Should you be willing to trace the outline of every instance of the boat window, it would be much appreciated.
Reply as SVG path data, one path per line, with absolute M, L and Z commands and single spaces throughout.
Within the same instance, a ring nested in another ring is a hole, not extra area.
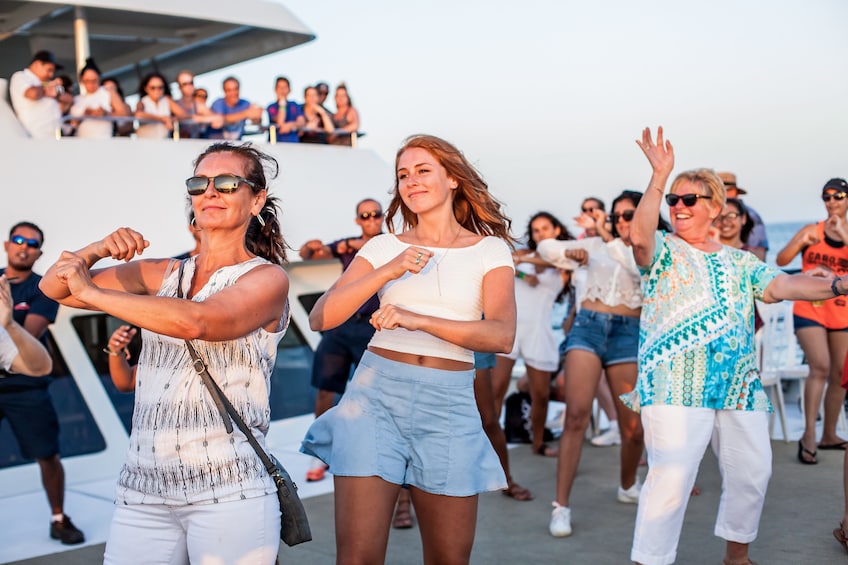
M 70 371 L 50 332 L 47 333 L 48 348 L 53 359 L 53 370 L 48 390 L 57 413 L 59 424 L 59 444 L 61 458 L 98 452 L 104 450 L 106 446 L 105 441 Z M 10 467 L 33 462 L 23 457 L 6 418 L 0 424 L 0 468 Z

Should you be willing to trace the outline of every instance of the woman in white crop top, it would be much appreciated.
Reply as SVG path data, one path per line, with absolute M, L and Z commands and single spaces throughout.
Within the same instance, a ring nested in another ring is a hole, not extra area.
M 565 399 L 567 406 L 565 425 L 560 440 L 556 495 L 549 529 L 552 536 L 561 537 L 571 534 L 569 499 L 579 462 L 585 432 L 590 420 L 593 401 L 599 380 L 604 370 L 614 397 L 621 436 L 621 474 L 617 497 L 620 502 L 636 504 L 641 486 L 636 473 L 643 449 L 642 429 L 639 415 L 624 406 L 618 396 L 632 391 L 636 383 L 639 322 L 642 299 L 640 275 L 630 248 L 630 223 L 642 194 L 634 191 L 625 191 L 613 201 L 611 219 L 612 233 L 606 230 L 606 215 L 600 210 L 594 212 L 598 237 L 566 242 L 546 241 L 538 245 L 541 258 L 561 267 L 569 267 L 576 258 L 575 250 L 584 250 L 588 257 L 585 295 L 565 345 Z
M 482 427 L 473 392 L 473 352 L 509 352 L 515 335 L 515 309 L 509 223 L 477 171 L 454 146 L 434 136 L 416 135 L 406 140 L 397 154 L 395 188 L 386 216 L 389 233 L 371 239 L 329 291 L 320 298 L 309 316 L 313 330 L 326 330 L 342 323 L 376 292 L 381 304 L 370 320 L 377 330 L 339 404 L 318 418 L 309 429 L 301 449 L 327 463 L 335 481 L 337 554 L 355 563 L 384 563 L 393 509 L 401 485 L 408 484 L 420 527 L 427 562 L 468 563 L 474 541 L 478 493 L 507 487 L 500 463 Z M 392 220 L 399 211 L 404 231 L 395 234 Z
M 245 562 L 273 564 L 278 554 L 280 511 L 275 485 L 244 435 L 236 428 L 230 434 L 224 426 L 230 415 L 221 414 L 194 366 L 184 339 L 191 341 L 210 372 L 262 447 L 270 422 L 270 378 L 277 350 L 288 321 L 288 278 L 281 265 L 285 260 L 285 246 L 279 226 L 276 198 L 267 195 L 266 167 L 276 175 L 277 161 L 249 145 L 221 143 L 208 147 L 195 161 L 194 176 L 186 181 L 191 207 L 200 236 L 200 252 L 180 265 L 173 259 L 132 260 L 150 245 L 139 232 L 124 227 L 74 253 L 65 251 L 40 282 L 43 293 L 67 306 L 103 311 L 142 329 L 142 348 L 133 376 L 136 389 L 130 447 L 118 481 L 115 510 L 103 563 L 139 563 L 141 548 L 146 562 Z M 122 262 L 116 266 L 91 269 L 103 257 Z M 107 352 L 112 356 L 123 354 L 112 341 Z

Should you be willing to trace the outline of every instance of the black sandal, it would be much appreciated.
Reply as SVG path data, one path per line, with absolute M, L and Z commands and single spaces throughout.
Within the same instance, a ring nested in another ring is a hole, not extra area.
M 814 465 L 818 463 L 817 458 L 817 451 L 811 451 L 804 447 L 802 442 L 803 441 L 799 440 L 798 445 L 798 459 L 802 464 L 809 465 Z M 803 454 L 806 454 L 813 459 L 811 460 L 805 459 Z

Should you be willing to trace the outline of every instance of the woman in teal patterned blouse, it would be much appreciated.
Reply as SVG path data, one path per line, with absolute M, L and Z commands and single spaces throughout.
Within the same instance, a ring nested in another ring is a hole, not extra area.
M 640 496 L 631 559 L 644 564 L 664 564 L 674 562 L 685 509 L 703 454 L 712 437 L 724 483 L 714 534 L 727 540 L 724 565 L 750 564 L 747 545 L 755 539 L 771 470 L 771 452 L 767 415 L 772 409 L 759 379 L 754 342 L 754 298 L 773 303 L 782 300 L 821 300 L 848 293 L 848 280 L 787 274 L 770 267 L 748 252 L 722 245 L 710 237 L 710 226 L 723 209 L 726 194 L 724 185 L 711 169 L 699 169 L 678 174 L 666 196 L 665 188 L 674 164 L 674 150 L 659 128 L 655 143 L 647 127 L 638 143 L 652 166 L 653 174 L 630 227 L 633 251 L 641 272 L 644 300 L 640 323 L 639 375 L 635 391 L 626 400 L 634 409 L 641 410 L 649 470 Z M 673 234 L 656 232 L 656 219 L 664 196 L 669 206 Z

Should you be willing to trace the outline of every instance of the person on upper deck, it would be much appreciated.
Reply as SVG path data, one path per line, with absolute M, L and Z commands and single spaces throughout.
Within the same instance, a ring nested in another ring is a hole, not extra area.
M 80 79 L 81 93 L 75 97 L 73 105 L 70 109 L 70 115 L 74 117 L 91 117 L 130 116 L 129 109 L 123 102 L 117 92 L 106 88 L 101 85 L 101 72 L 90 57 L 80 72 Z M 77 126 L 75 136 L 85 138 L 111 138 L 115 129 L 113 122 L 108 120 L 82 119 Z
M 173 117 L 180 119 L 187 117 L 185 111 L 171 99 L 168 83 L 164 76 L 156 71 L 145 76 L 140 84 L 139 93 L 140 99 L 137 104 L 134 116 L 143 121 L 136 130 L 136 137 L 141 138 L 163 139 L 168 137 L 173 129 Z
M 705 449 L 713 440 L 722 476 L 722 494 L 714 533 L 726 541 L 724 565 L 751 565 L 747 546 L 756 539 L 772 465 L 769 421 L 770 403 L 759 378 L 754 336 L 754 298 L 770 303 L 785 300 L 824 300 L 848 294 L 848 279 L 786 274 L 765 264 L 751 253 L 721 245 L 712 235 L 712 223 L 722 212 L 725 200 L 725 185 L 711 169 L 701 169 L 679 173 L 666 196 L 664 190 L 674 165 L 674 150 L 659 128 L 655 143 L 646 127 L 638 144 L 652 166 L 652 177 L 630 225 L 633 254 L 642 274 L 643 307 L 640 322 L 639 375 L 635 392 L 622 400 L 641 412 L 649 469 L 639 500 L 631 557 L 637 563 L 662 565 L 674 562 L 686 507 Z M 664 194 L 670 210 L 673 235 L 656 232 L 656 219 Z
M 305 120 L 304 127 L 299 133 L 301 143 L 318 143 L 322 144 L 327 143 L 328 137 L 333 131 L 333 124 L 331 115 L 323 107 L 319 102 L 318 92 L 316 88 L 310 86 L 305 89 L 304 94 L 304 103 L 302 106 L 302 112 Z
M 275 79 L 275 87 L 276 101 L 267 107 L 267 111 L 269 119 L 269 126 L 276 127 L 276 142 L 299 142 L 298 129 L 304 127 L 305 121 L 300 105 L 293 101 L 286 99 L 290 93 L 290 83 L 287 77 L 280 76 Z
M 764 262 L 769 248 L 765 225 L 759 214 L 749 206 L 745 205 L 747 216 L 754 223 L 746 240 L 747 250 L 754 254 Z M 729 172 L 718 172 L 717 174 L 725 185 L 727 198 L 739 199 L 741 201 L 740 195 L 748 194 L 746 190 L 737 186 L 736 174 Z
M 243 134 L 246 122 L 250 121 L 257 124 L 261 122 L 263 109 L 259 106 L 240 98 L 240 82 L 234 77 L 230 76 L 224 79 L 223 84 L 224 97 L 216 100 L 211 106 L 212 112 L 223 116 L 223 125 L 219 127 L 209 127 L 207 134 L 208 138 L 215 139 L 240 140 Z
M 339 404 L 313 422 L 300 449 L 329 463 L 335 482 L 336 542 L 338 562 L 384 563 L 393 510 L 401 485 L 408 485 L 419 522 L 425 563 L 468 563 L 473 545 L 479 492 L 506 488 L 507 482 L 498 458 L 482 427 L 474 396 L 474 352 L 508 352 L 515 337 L 515 309 L 509 223 L 478 172 L 455 146 L 430 135 L 408 137 L 397 153 L 395 186 L 387 214 L 389 231 L 394 233 L 392 219 L 400 211 L 404 232 L 374 236 L 360 251 L 338 281 L 321 297 L 309 315 L 312 330 L 326 330 L 342 323 L 377 292 L 381 304 L 370 320 L 376 332 Z
M 178 72 L 177 82 L 181 95 L 180 99 L 174 101 L 185 111 L 186 117 L 179 125 L 179 133 L 181 138 L 205 138 L 207 128 L 210 124 L 214 127 L 221 127 L 224 121 L 223 116 L 214 113 L 206 104 L 206 100 L 195 96 L 194 74 L 187 70 Z
M 351 146 L 353 143 L 352 136 L 355 136 L 359 129 L 360 123 L 359 115 L 351 100 L 345 83 L 341 83 L 337 86 L 335 94 L 336 110 L 332 117 L 332 120 L 335 132 L 330 138 L 330 143 L 336 145 L 342 145 Z
M 839 415 L 842 410 L 846 391 L 841 386 L 842 369 L 848 352 L 848 301 L 841 298 L 836 300 L 809 302 L 796 302 L 792 310 L 795 332 L 810 370 L 804 385 L 804 407 L 805 429 L 799 444 L 798 456 L 800 463 L 817 464 L 816 423 L 823 396 L 824 400 L 824 421 L 818 449 L 845 450 L 848 443 L 836 434 L 836 428 Z M 826 220 L 803 226 L 778 254 L 776 260 L 778 266 L 788 265 L 796 255 L 802 254 L 802 271 L 825 270 L 835 276 L 842 276 L 848 273 L 848 183 L 842 178 L 833 178 L 826 182 L 820 194 L 828 216 Z
M 54 79 L 55 70 L 64 68 L 57 63 L 53 52 L 42 50 L 35 53 L 31 62 L 27 68 L 12 75 L 9 85 L 10 99 L 19 120 L 31 137 L 41 139 L 54 137 L 61 123 L 62 115 L 59 103 L 72 104 L 73 96 L 62 87 L 60 78 Z

